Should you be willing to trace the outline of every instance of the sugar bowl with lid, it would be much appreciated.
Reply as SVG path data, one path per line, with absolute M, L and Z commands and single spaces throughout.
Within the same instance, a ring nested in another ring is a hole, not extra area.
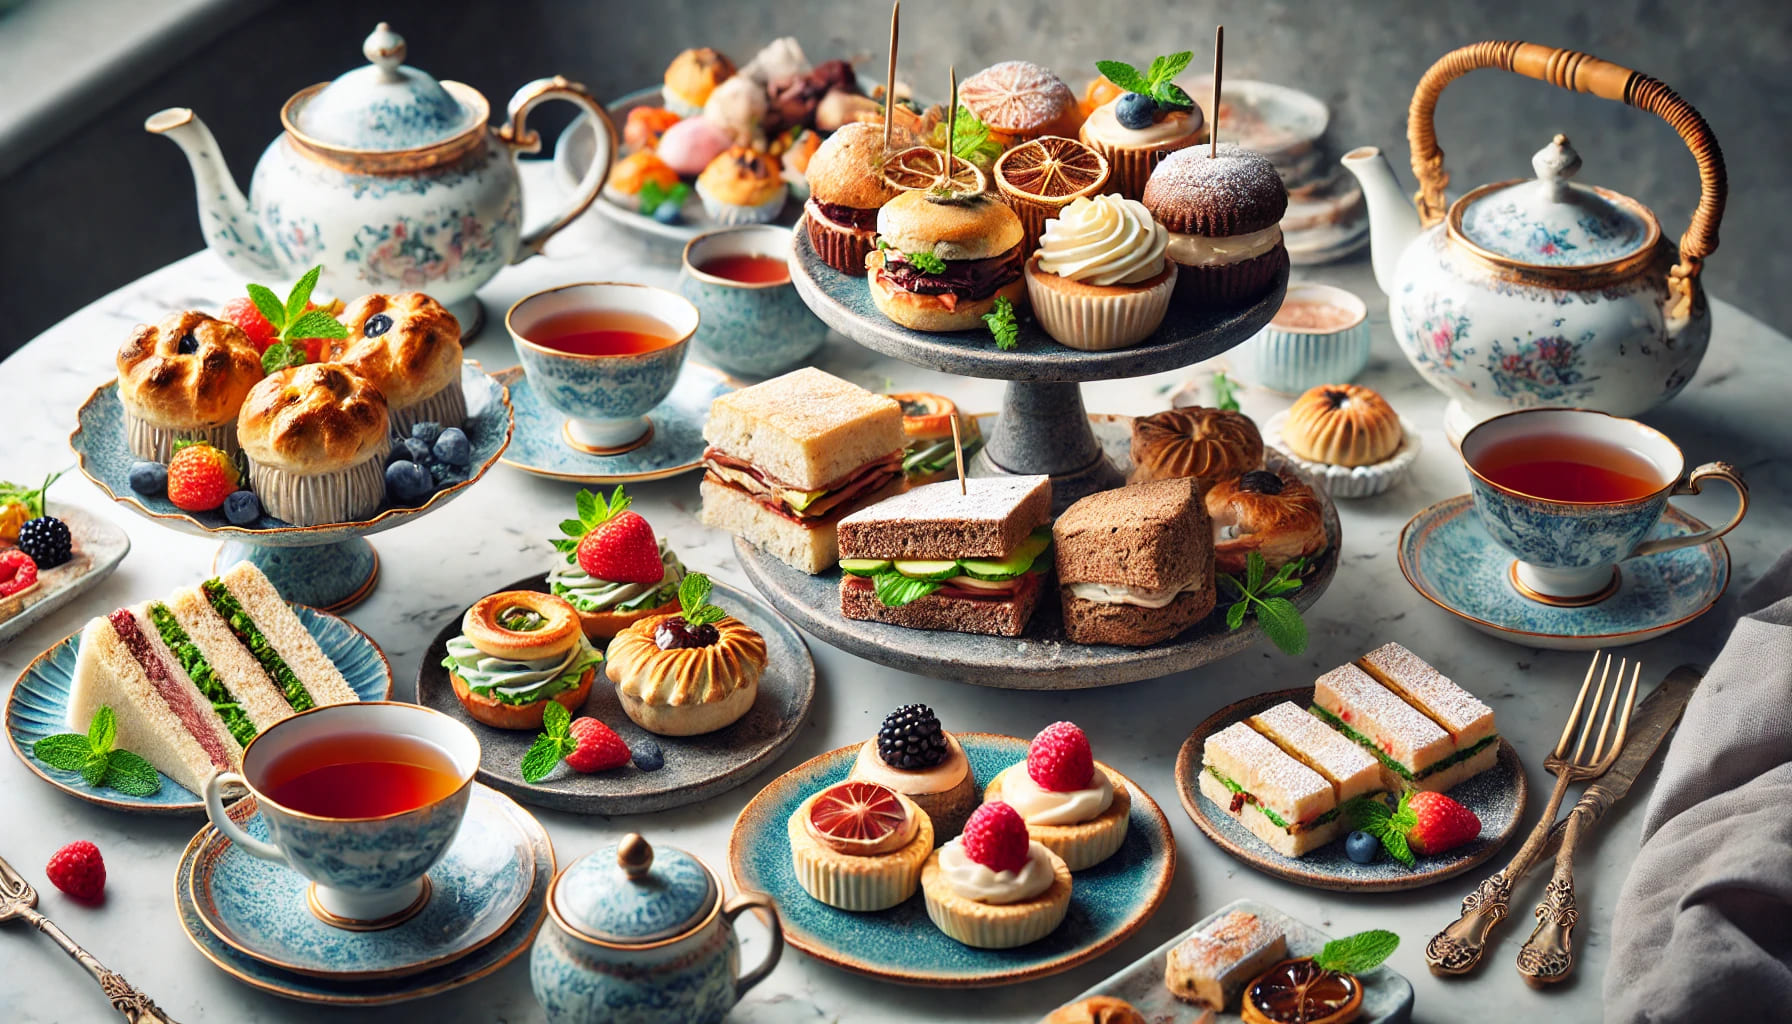
M 775 906 L 766 895 L 748 892 L 725 899 L 721 879 L 693 854 L 670 846 L 657 850 L 640 834 L 632 833 L 573 862 L 552 882 L 547 896 L 549 919 L 534 942 L 531 960 L 531 984 L 551 1024 L 714 1024 L 723 1020 L 741 996 L 773 971 L 784 944 Z M 770 930 L 771 944 L 764 961 L 747 974 L 740 974 L 740 944 L 734 929 L 736 917 L 751 909 Z

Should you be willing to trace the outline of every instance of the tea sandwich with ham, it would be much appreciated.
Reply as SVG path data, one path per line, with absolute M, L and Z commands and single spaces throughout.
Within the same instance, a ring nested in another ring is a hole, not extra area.
M 705 428 L 704 475 L 700 485 L 703 523 L 737 535 L 802 572 L 816 574 L 833 567 L 838 558 L 836 527 L 842 518 L 900 490 L 904 485 L 902 462 L 906 441 L 900 404 L 810 366 L 714 399 Z
M 160 599 L 117 610 L 91 620 L 82 632 L 69 705 L 69 727 L 81 732 L 103 704 L 114 710 L 118 747 L 138 753 L 168 778 L 198 794 L 213 771 L 241 771 L 241 751 L 258 733 L 294 714 L 320 705 L 354 702 L 359 698 L 266 577 L 250 563 L 240 563 L 223 574 Z
M 1050 570 L 1051 483 L 1048 475 L 969 478 L 923 485 L 841 518 L 838 533 L 842 569 L 841 610 L 844 617 L 918 628 L 1014 637 L 1022 634 L 1039 601 L 1042 575 Z
M 1415 654 L 1397 643 L 1389 643 L 1349 664 L 1334 669 L 1316 680 L 1313 713 L 1379 759 L 1389 790 L 1406 788 L 1442 793 L 1495 765 L 1499 740 L 1493 710 Z

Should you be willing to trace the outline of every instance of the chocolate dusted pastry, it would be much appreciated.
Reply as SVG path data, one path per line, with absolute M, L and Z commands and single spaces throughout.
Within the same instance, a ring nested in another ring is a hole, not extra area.
M 1197 306 L 1232 306 L 1259 298 L 1290 263 L 1279 224 L 1287 208 L 1287 190 L 1271 161 L 1231 145 L 1220 145 L 1215 154 L 1205 145 L 1175 151 L 1156 166 L 1144 188 L 1141 201 L 1171 234 L 1167 253 L 1180 269 L 1176 291 L 1178 301 Z

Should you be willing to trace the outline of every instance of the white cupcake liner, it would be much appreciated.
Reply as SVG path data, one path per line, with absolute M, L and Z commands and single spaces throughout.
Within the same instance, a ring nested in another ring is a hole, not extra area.
M 800 819 L 807 807 L 807 803 L 787 824 L 791 841 L 793 866 L 800 885 L 812 897 L 835 908 L 855 912 L 871 912 L 890 908 L 907 900 L 917 888 L 926 856 L 933 848 L 931 826 L 923 825 L 928 838 L 918 857 L 908 847 L 877 858 L 848 857 L 809 843 L 800 842 L 804 827 Z
M 930 919 L 947 936 L 968 946 L 986 949 L 1006 949 L 1025 945 L 1040 940 L 1055 930 L 1067 915 L 1069 900 L 1061 901 L 1037 913 L 980 915 L 960 912 L 953 904 L 938 898 L 935 890 L 949 886 L 943 875 L 932 888 L 923 887 L 925 903 Z
M 703 108 L 689 102 L 667 87 L 663 86 L 661 92 L 662 104 L 665 109 L 683 119 L 687 119 L 701 114 Z
M 464 426 L 467 411 L 464 391 L 458 377 L 433 394 L 404 407 L 391 407 L 390 412 L 391 430 L 401 437 L 408 437 L 414 424 L 421 422 L 435 422 L 446 428 Z
M 1166 316 L 1179 273 L 1174 263 L 1167 263 L 1170 273 L 1148 290 L 1118 289 L 1100 294 L 1073 293 L 1036 282 L 1035 277 L 1043 273 L 1034 261 L 1028 263 L 1025 274 L 1029 298 L 1035 315 L 1043 329 L 1062 345 L 1082 351 L 1109 351 L 1137 344 L 1155 332 Z
M 1282 410 L 1268 419 L 1262 431 L 1263 440 L 1312 477 L 1322 482 L 1332 497 L 1349 499 L 1370 497 L 1389 491 L 1409 473 L 1421 450 L 1421 438 L 1415 426 L 1403 416 L 1399 418 L 1402 431 L 1402 444 L 1391 457 L 1381 462 L 1359 467 L 1346 467 L 1306 460 L 1294 454 L 1282 437 L 1282 431 L 1289 418 L 1289 410 Z
M 381 506 L 384 494 L 384 467 L 390 441 L 382 439 L 375 453 L 369 458 L 344 470 L 303 475 L 260 464 L 249 458 L 250 486 L 269 515 L 297 526 L 310 526 L 354 522 L 368 518 Z
M 702 183 L 698 182 L 696 190 L 706 212 L 713 221 L 725 226 L 731 226 L 767 223 L 775 219 L 781 211 L 787 199 L 788 187 L 782 185 L 772 199 L 756 206 L 745 206 L 723 202 L 710 196 Z
M 167 463 L 172 456 L 174 443 L 178 440 L 195 440 L 204 441 L 234 457 L 239 449 L 234 421 L 207 428 L 172 428 L 157 426 L 135 415 L 128 410 L 123 411 L 130 451 L 140 460 Z

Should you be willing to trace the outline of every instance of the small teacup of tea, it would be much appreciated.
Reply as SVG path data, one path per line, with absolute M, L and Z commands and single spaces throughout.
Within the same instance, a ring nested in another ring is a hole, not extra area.
M 759 378 L 775 376 L 804 364 L 825 342 L 828 327 L 807 308 L 792 283 L 787 261 L 793 231 L 777 225 L 757 225 L 724 229 L 697 236 L 684 247 L 681 291 L 700 310 L 701 322 L 695 340 L 706 358 L 728 373 Z
M 1712 541 L 1736 527 L 1748 509 L 1748 487 L 1739 472 L 1727 463 L 1711 461 L 1686 474 L 1684 454 L 1667 436 L 1639 422 L 1589 410 L 1538 408 L 1507 413 L 1479 423 L 1464 436 L 1460 445 L 1478 515 L 1494 540 L 1517 557 L 1510 571 L 1513 584 L 1524 596 L 1553 605 L 1578 606 L 1600 601 L 1617 589 L 1617 562 Z M 1661 518 L 1671 495 L 1698 494 L 1704 480 L 1726 481 L 1737 491 L 1739 502 L 1735 515 L 1721 527 L 1675 537 L 1647 539 Z
M 647 414 L 671 395 L 700 320 L 697 308 L 679 294 L 651 286 L 626 283 L 577 283 L 544 290 L 521 299 L 506 313 L 506 325 L 531 386 L 546 404 L 567 417 L 562 436 L 574 448 L 594 454 L 614 455 L 649 441 L 652 427 Z
M 480 754 L 479 742 L 467 726 L 437 711 L 396 701 L 327 705 L 286 719 L 261 732 L 242 752 L 243 771 L 215 773 L 206 782 L 204 795 L 210 820 L 231 842 L 252 856 L 283 864 L 313 883 L 307 894 L 313 912 L 327 923 L 359 929 L 408 917 L 428 900 L 423 877 L 448 848 L 464 816 Z M 227 786 L 247 786 L 266 829 L 266 841 L 249 834 L 228 815 L 222 799 Z
M 1351 292 L 1325 284 L 1305 283 L 1289 285 L 1283 303 L 1270 322 L 1249 343 L 1250 380 L 1270 390 L 1286 394 L 1300 394 L 1318 385 L 1350 381 L 1364 370 L 1370 360 L 1371 342 L 1366 303 Z

